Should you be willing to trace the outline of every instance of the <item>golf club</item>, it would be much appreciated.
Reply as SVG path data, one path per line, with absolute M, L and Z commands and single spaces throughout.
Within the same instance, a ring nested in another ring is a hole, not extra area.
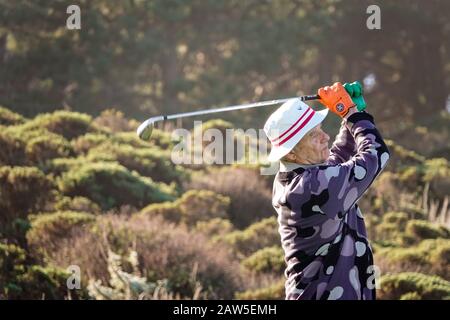
M 280 104 L 285 102 L 291 99 L 297 98 L 302 101 L 306 101 L 319 99 L 319 95 L 307 95 L 305 96 L 295 97 L 282 99 L 265 101 L 247 104 L 228 106 L 219 108 L 202 110 L 195 111 L 191 112 L 168 115 L 163 115 L 152 117 L 148 119 L 141 123 L 137 130 L 137 134 L 139 138 L 146 141 L 150 139 L 153 129 L 155 122 L 181 118 L 215 113 L 222 112 L 245 109 Z

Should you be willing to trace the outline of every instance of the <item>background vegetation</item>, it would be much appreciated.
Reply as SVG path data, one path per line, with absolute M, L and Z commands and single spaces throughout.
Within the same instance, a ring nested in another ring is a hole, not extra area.
M 378 296 L 383 299 L 450 299 L 450 191 L 450 120 L 449 111 L 450 75 L 448 1 L 380 1 L 382 30 L 367 30 L 366 25 L 368 1 L 234 1 L 178 0 L 124 1 L 78 1 L 82 15 L 82 30 L 73 31 L 65 29 L 66 9 L 70 1 L 0 1 L 0 109 L 0 299 L 224 299 L 280 299 L 284 298 L 283 259 L 275 214 L 271 204 L 271 176 L 260 176 L 259 166 L 238 165 L 179 166 L 171 162 L 171 130 L 175 124 L 192 129 L 191 119 L 156 129 L 149 143 L 136 139 L 135 130 L 140 121 L 151 115 L 187 111 L 213 105 L 222 105 L 312 93 L 320 86 L 335 81 L 364 80 L 367 104 L 392 151 L 392 159 L 380 177 L 359 203 L 364 215 L 382 277 Z M 203 128 L 260 128 L 273 108 L 226 113 L 221 120 L 210 120 Z M 81 272 L 81 289 L 67 290 L 68 266 L 79 265 Z M 338 118 L 330 116 L 326 126 L 332 137 L 337 132 Z

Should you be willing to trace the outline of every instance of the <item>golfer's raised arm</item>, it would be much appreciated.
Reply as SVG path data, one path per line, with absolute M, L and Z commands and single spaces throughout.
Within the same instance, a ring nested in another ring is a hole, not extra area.
M 315 172 L 317 180 L 326 180 L 328 185 L 329 197 L 328 205 L 323 209 L 327 215 L 335 215 L 336 204 L 346 212 L 359 199 L 386 165 L 390 155 L 389 151 L 381 135 L 375 125 L 374 118 L 369 113 L 356 111 L 355 105 L 339 82 L 331 87 L 327 87 L 319 89 L 319 93 L 322 103 L 327 106 L 330 110 L 339 115 L 344 119 L 344 123 L 354 140 L 356 148 L 356 152 L 349 160 L 342 162 L 348 154 L 343 153 L 350 151 L 350 144 L 345 142 L 334 147 L 334 160 L 338 164 L 332 164 L 321 168 Z M 342 134 L 347 134 L 344 128 Z M 347 147 L 339 147 L 342 145 L 347 145 Z M 346 140 L 350 139 L 347 135 Z
M 330 164 L 337 164 L 342 163 L 349 160 L 353 156 L 355 155 L 356 151 L 356 146 L 355 141 L 351 133 L 346 124 L 346 120 L 343 120 L 340 129 L 330 150 L 330 155 L 327 162 Z
M 386 165 L 390 155 L 390 153 L 381 135 L 375 125 L 373 117 L 368 112 L 356 112 L 347 119 L 347 124 L 351 133 L 355 140 L 357 150 L 355 155 L 349 160 L 341 164 L 331 166 L 327 168 L 327 175 L 331 177 L 329 183 L 329 188 L 334 188 L 334 190 L 330 190 L 330 196 L 336 200 L 344 200 L 343 209 L 348 210 L 363 194 Z

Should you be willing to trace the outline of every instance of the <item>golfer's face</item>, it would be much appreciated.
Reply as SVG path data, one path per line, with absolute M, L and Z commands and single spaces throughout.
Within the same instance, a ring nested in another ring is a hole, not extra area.
M 321 162 L 325 161 L 329 157 L 329 153 L 328 142 L 330 138 L 321 128 L 320 124 L 313 129 L 308 136 L 308 144 L 312 155 L 316 161 Z

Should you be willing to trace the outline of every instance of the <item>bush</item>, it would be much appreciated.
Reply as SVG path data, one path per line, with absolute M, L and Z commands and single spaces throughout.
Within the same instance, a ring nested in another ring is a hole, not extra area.
M 433 300 L 450 299 L 450 282 L 447 281 L 437 276 L 431 276 L 419 273 L 407 272 L 396 274 L 389 274 L 381 277 L 381 281 L 380 288 L 377 292 L 379 298 L 382 299 L 389 300 L 412 297 L 427 300 Z
M 25 121 L 24 117 L 16 113 L 15 113 L 8 109 L 0 106 L 0 125 L 8 126 L 13 125 L 21 124 Z
M 71 146 L 67 140 L 60 136 L 56 135 L 47 136 L 43 135 L 32 139 L 27 142 L 25 151 L 28 161 L 32 164 L 40 164 L 50 159 L 58 158 L 62 157 L 66 157 L 73 154 L 73 150 Z
M 278 231 L 278 224 L 276 218 L 272 217 L 273 218 L 267 218 L 253 224 L 246 229 L 241 231 L 236 231 L 226 235 L 223 239 L 223 241 L 231 245 L 234 249 L 240 258 L 245 257 L 258 250 L 269 246 L 282 245 Z
M 76 197 L 72 198 L 68 197 L 62 197 L 57 201 L 56 201 L 52 207 L 53 211 L 68 211 L 85 212 L 93 214 L 98 214 L 102 211 L 98 205 L 87 198 L 83 197 Z
M 159 130 L 155 129 L 154 129 L 152 133 L 152 138 L 150 142 L 145 141 L 138 138 L 136 132 L 121 132 L 114 134 L 111 138 L 111 143 L 115 143 L 129 145 L 133 147 L 140 148 L 148 148 L 157 145 L 158 138 L 158 134 Z M 161 148 L 166 149 L 168 149 L 168 146 L 163 147 L 162 145 Z
M 89 224 L 95 221 L 95 216 L 91 214 L 87 213 L 68 211 L 64 211 L 60 212 L 50 213 L 32 216 L 31 221 L 31 229 L 28 231 L 26 236 L 30 249 L 38 255 L 36 256 L 46 256 L 56 249 L 63 239 L 69 238 L 71 233 L 75 228 Z
M 51 132 L 42 127 L 32 127 L 25 123 L 24 125 L 8 127 L 5 133 L 22 145 L 21 153 L 24 155 L 16 158 L 11 157 L 10 164 L 18 164 L 23 163 L 35 165 L 41 164 L 47 160 L 59 157 L 66 157 L 73 154 L 73 149 L 69 142 L 62 136 Z
M 70 274 L 63 269 L 52 267 L 45 267 L 34 265 L 27 268 L 27 272 L 24 274 L 18 277 L 18 283 L 21 290 L 15 295 L 10 295 L 8 299 L 49 299 L 53 300 L 58 299 L 60 300 L 65 299 L 78 299 L 87 297 L 85 290 L 69 290 L 66 283 Z
M 108 135 L 104 133 L 87 133 L 87 134 L 78 137 L 78 138 L 71 140 L 71 144 L 75 152 L 80 155 L 81 154 L 86 154 L 90 151 L 89 150 L 94 148 L 106 142 L 107 143 L 111 143 L 112 138 Z
M 31 131 L 37 128 L 43 128 L 53 133 L 60 135 L 69 140 L 90 132 L 99 131 L 92 123 L 92 117 L 86 114 L 79 113 L 60 110 L 50 114 L 50 113 L 39 115 L 35 118 L 22 125 L 24 131 Z
M 155 146 L 157 146 L 163 149 L 167 150 L 171 149 L 176 141 L 173 141 L 170 133 L 154 128 L 152 133 L 152 137 L 150 143 Z
M 182 217 L 182 221 L 189 225 L 193 225 L 197 222 L 204 221 L 215 218 L 225 218 L 227 214 L 227 209 L 230 203 L 229 198 L 223 196 L 207 190 L 202 190 L 196 191 L 192 190 L 185 193 L 177 202 Z
M 445 238 L 450 238 L 450 233 L 448 229 L 442 226 L 437 226 L 430 222 L 421 220 L 410 220 L 407 224 L 405 230 L 406 234 L 411 237 L 418 241 L 426 239 Z
M 423 180 L 426 182 L 430 182 L 431 190 L 433 195 L 438 198 L 443 198 L 448 196 L 450 188 L 450 165 L 448 160 L 444 158 L 437 158 L 433 159 L 429 159 L 425 161 L 425 170 Z
M 404 248 L 400 247 L 380 248 L 375 252 L 375 259 L 376 263 L 380 268 L 383 273 L 391 272 L 410 271 L 436 274 L 446 278 L 450 276 L 448 272 L 448 266 L 450 262 L 450 240 L 444 239 L 431 239 L 423 241 L 417 245 Z
M 132 126 L 131 126 L 129 121 L 125 118 L 123 113 L 114 109 L 109 109 L 102 111 L 100 115 L 93 120 L 95 124 L 108 130 L 108 131 L 115 132 L 129 131 L 133 130 Z
M 103 285 L 101 280 L 90 280 L 88 288 L 90 296 L 97 300 L 128 300 L 145 299 L 158 300 L 187 299 L 179 295 L 175 295 L 169 291 L 168 283 L 167 279 L 150 283 L 146 278 L 142 276 L 139 270 L 137 252 L 131 251 L 125 262 L 131 263 L 132 268 L 132 272 L 125 271 L 122 265 L 124 258 L 110 251 L 108 253 L 108 268 L 110 279 L 106 285 Z M 201 287 L 197 282 L 192 290 L 194 293 L 193 299 L 198 299 L 201 295 Z
M 144 149 L 140 148 L 136 148 L 129 145 L 105 143 L 91 150 L 88 154 L 87 159 L 91 161 L 116 161 L 131 171 L 137 171 L 140 175 L 150 177 L 154 180 L 169 183 L 174 181 L 179 182 L 184 179 L 186 174 L 182 167 L 175 165 L 171 160 L 169 150 L 162 150 L 157 147 L 153 147 Z
M 142 140 L 138 138 L 135 132 L 118 132 L 113 134 L 105 132 L 98 132 L 88 133 L 72 140 L 72 145 L 77 153 L 86 153 L 91 149 L 104 143 L 109 144 L 115 144 L 126 145 L 135 148 L 146 149 L 154 147 L 164 150 L 170 150 L 173 145 L 170 134 L 155 128 L 152 133 L 152 139 L 148 142 Z
M 58 183 L 61 192 L 68 196 L 80 196 L 88 198 L 101 206 L 103 210 L 114 208 L 118 208 L 123 205 L 131 205 L 137 207 L 142 207 L 147 203 L 167 201 L 174 199 L 174 190 L 170 187 L 161 183 L 155 183 L 149 178 L 145 178 L 140 176 L 136 173 L 129 172 L 126 168 L 116 163 L 104 162 L 87 163 L 79 167 L 73 168 L 64 174 L 59 178 Z
M 396 224 L 400 229 L 404 229 L 409 219 L 408 214 L 404 212 L 389 212 L 384 215 L 383 216 L 383 223 L 389 223 Z
M 202 233 L 207 236 L 210 237 L 213 242 L 234 231 L 234 228 L 232 224 L 228 219 L 218 218 L 213 218 L 213 219 L 202 221 L 197 222 L 194 229 L 196 231 Z
M 285 279 L 280 279 L 280 280 L 267 287 L 256 289 L 249 290 L 244 292 L 237 293 L 235 298 L 241 300 L 281 300 L 285 298 Z
M 131 250 L 136 251 L 139 258 L 139 273 L 150 282 L 156 282 L 161 279 L 167 279 L 169 291 L 184 297 L 194 297 L 192 278 L 199 282 L 207 298 L 231 299 L 235 291 L 242 290 L 243 286 L 239 264 L 232 259 L 222 245 L 209 245 L 206 238 L 199 234 L 190 233 L 185 227 L 169 224 L 159 217 L 135 217 L 128 219 L 123 216 L 107 215 L 98 218 L 95 227 L 76 234 L 70 239 L 70 246 L 64 245 L 53 252 L 51 259 L 55 264 L 63 266 L 74 262 L 92 279 L 100 280 L 104 283 L 108 283 L 110 276 L 107 270 L 107 258 L 104 253 L 109 249 L 122 256 L 128 255 Z M 129 266 L 124 265 L 123 271 L 132 272 Z M 91 250 L 85 250 L 88 244 Z
M 15 281 L 17 277 L 25 272 L 25 265 L 26 254 L 24 250 L 16 245 L 0 243 L 0 299 L 6 299 L 12 291 L 14 292 L 20 289 Z
M 226 212 L 229 205 L 229 199 L 208 190 L 192 190 L 183 194 L 181 198 L 172 203 L 153 204 L 141 210 L 141 214 L 153 216 L 160 214 L 166 219 L 173 222 L 182 222 L 191 226 L 200 221 L 207 221 L 216 218 L 222 218 L 226 217 Z
M 273 246 L 269 247 L 266 247 L 257 251 L 242 261 L 242 265 L 251 271 L 260 272 L 275 273 L 279 274 L 284 272 L 285 267 L 284 256 L 284 252 L 281 246 Z
M 1 225 L 0 230 L 6 230 L 15 219 L 26 218 L 28 213 L 35 212 L 43 209 L 46 203 L 53 198 L 51 190 L 54 186 L 51 180 L 44 175 L 39 169 L 32 167 L 13 167 L 5 166 L 0 168 L 0 184 L 1 188 L 0 197 L 0 223 Z
M 86 158 L 82 157 L 76 158 L 56 158 L 48 161 L 41 166 L 42 170 L 47 174 L 51 174 L 55 177 L 60 177 L 64 173 L 70 170 L 76 170 L 81 167 L 85 165 L 89 162 Z
M 230 206 L 228 211 L 229 217 L 233 224 L 238 228 L 244 228 L 256 221 L 262 218 L 274 215 L 275 212 L 271 204 L 271 187 L 267 185 L 257 170 L 235 167 L 226 167 L 221 169 L 215 169 L 208 172 L 192 176 L 192 181 L 184 186 L 187 189 L 203 189 L 210 190 L 231 198 Z
M 142 209 L 138 214 L 150 217 L 157 216 L 161 216 L 164 220 L 176 223 L 179 223 L 181 220 L 181 215 L 180 210 L 176 202 L 166 202 L 162 203 L 151 204 Z
M 76 299 L 86 296 L 84 290 L 78 291 L 73 290 L 69 292 L 66 283 L 69 274 L 61 269 L 50 267 L 43 267 L 36 265 L 26 266 L 26 255 L 24 250 L 14 245 L 8 245 L 0 243 L 0 299 L 66 299 L 70 293 L 70 298 Z
M 24 165 L 27 163 L 25 153 L 25 142 L 4 131 L 0 131 L 0 165 Z

